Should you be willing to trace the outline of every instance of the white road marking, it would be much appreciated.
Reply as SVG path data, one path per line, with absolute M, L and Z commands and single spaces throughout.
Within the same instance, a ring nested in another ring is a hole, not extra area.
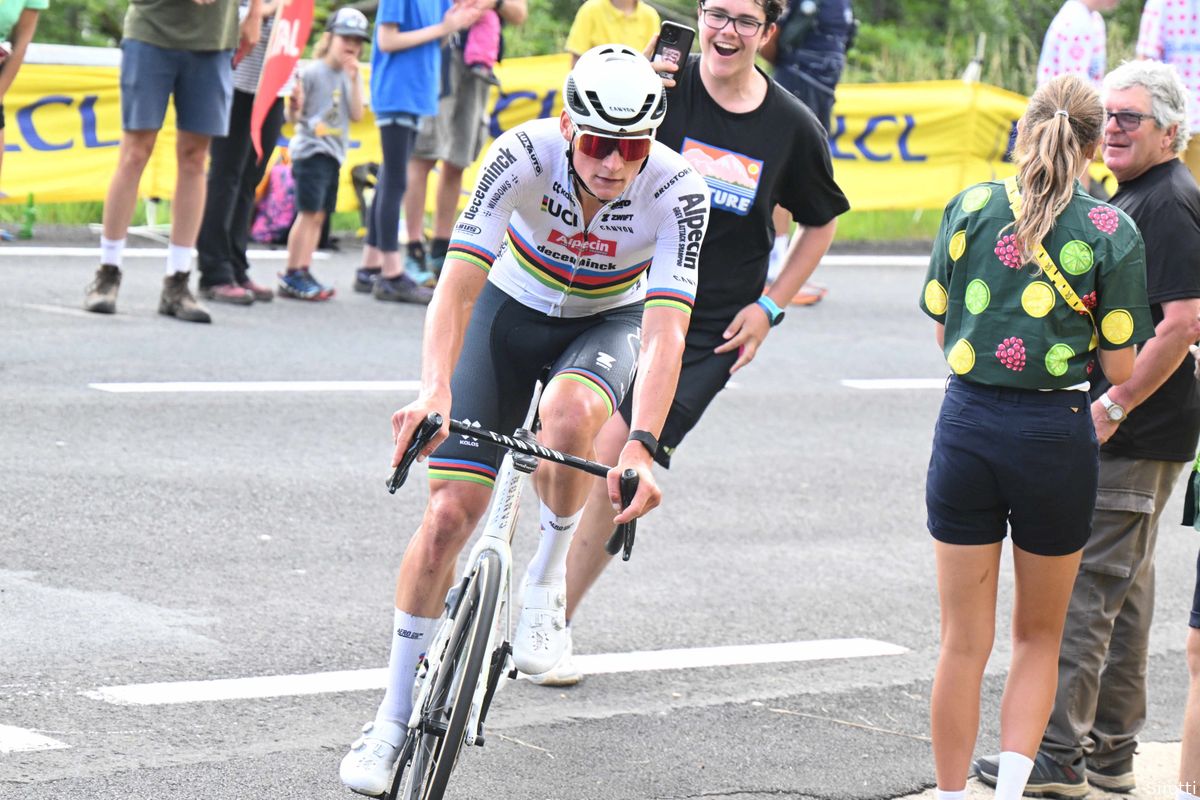
M 574 656 L 576 663 L 585 674 L 603 674 L 777 663 L 898 655 L 908 652 L 906 648 L 886 642 L 866 639 L 836 639 L 738 646 L 730 646 Z M 103 687 L 80 693 L 91 699 L 122 705 L 158 705 L 248 699 L 384 689 L 387 681 L 387 669 L 374 669 L 233 679 L 155 683 Z
M 209 382 L 152 382 L 130 383 L 90 383 L 89 387 L 103 392 L 127 394 L 200 393 L 333 392 L 386 392 L 419 391 L 421 382 L 414 380 L 400 381 L 241 381 Z
M 30 730 L 7 725 L 0 725 L 0 753 L 8 753 L 68 749 L 69 745 Z
M 944 389 L 946 385 L 946 377 L 940 378 L 892 379 L 850 379 L 842 380 L 841 384 L 849 388 L 864 390 L 909 390 Z
M 99 257 L 99 246 L 95 246 L 0 246 L 0 255 L 40 258 L 61 257 Z M 156 247 L 125 248 L 122 254 L 124 258 L 166 258 L 168 252 L 166 248 Z M 287 260 L 287 250 L 252 249 L 249 254 L 256 260 Z M 328 253 L 317 252 L 312 255 L 317 259 L 329 259 Z
M 108 315 L 89 312 L 81 308 L 75 308 L 66 306 L 47 304 L 23 303 L 20 307 L 42 312 L 91 319 L 104 318 L 113 319 L 123 322 L 139 321 L 139 318 L 128 315 Z

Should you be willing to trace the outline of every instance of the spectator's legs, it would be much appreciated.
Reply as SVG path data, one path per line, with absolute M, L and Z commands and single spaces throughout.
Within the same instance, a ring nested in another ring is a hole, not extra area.
M 254 211 L 256 189 L 266 172 L 282 129 L 284 98 L 277 98 L 263 123 L 262 134 L 263 157 L 258 161 L 252 147 L 247 151 L 239 186 L 230 234 L 232 263 L 235 280 L 241 285 L 249 281 L 247 252 L 249 233 Z
M 931 697 L 931 729 L 937 789 L 954 793 L 964 789 L 979 726 L 981 681 L 994 639 L 996 596 L 1001 544 L 957 545 L 934 541 L 941 616 L 941 642 Z
M 152 153 L 158 130 L 124 131 L 122 136 L 118 164 L 109 185 L 103 211 L 103 237 L 110 240 L 124 240 L 136 206 L 138 189 L 141 176 Z
M 436 208 L 434 224 L 434 239 L 450 240 L 461 193 L 464 169 L 443 160 L 441 164 L 441 171 L 436 200 Z
M 309 267 L 320 237 L 321 230 L 326 214 L 322 211 L 301 211 L 298 216 L 289 233 L 288 242 L 288 254 L 287 267 L 289 271 Z
M 253 157 L 253 149 L 250 139 L 250 117 L 255 95 L 236 90 L 233 94 L 228 135 L 215 137 L 211 141 L 209 166 L 206 185 L 206 198 L 197 246 L 200 288 L 234 283 L 234 224 L 240 185 L 247 160 Z
M 407 191 L 404 198 L 404 211 L 406 235 L 406 241 L 411 243 L 424 241 L 424 227 L 428 177 L 437 162 L 425 159 L 410 158 L 407 167 Z
M 1194 796 L 1200 796 L 1200 628 L 1193 627 L 1188 630 L 1187 645 L 1187 661 L 1190 680 L 1182 734 L 1182 752 L 1180 772 L 1180 792 Z
M 171 244 L 190 248 L 195 245 L 204 210 L 205 190 L 205 162 L 211 137 L 182 130 L 177 132 L 176 154 L 177 158 L 177 177 L 172 209 Z
M 375 250 L 370 251 L 364 250 L 364 265 L 370 265 L 366 260 L 377 251 L 381 256 L 382 279 L 394 279 L 403 274 L 404 269 L 399 250 L 399 220 L 401 203 L 406 189 L 407 165 L 416 134 L 414 129 L 405 125 L 392 124 L 380 127 L 380 134 L 383 156 L 375 197 L 372 206 L 372 224 L 368 242 Z

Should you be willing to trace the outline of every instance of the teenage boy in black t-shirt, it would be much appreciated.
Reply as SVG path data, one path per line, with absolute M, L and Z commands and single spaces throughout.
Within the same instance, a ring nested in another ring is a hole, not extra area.
M 782 9 L 781 0 L 704 0 L 698 7 L 699 56 L 690 58 L 678 73 L 668 98 L 668 111 L 656 138 L 682 153 L 708 183 L 712 203 L 708 230 L 701 250 L 696 301 L 688 331 L 677 391 L 657 446 L 646 444 L 659 464 L 669 468 L 672 454 L 731 375 L 751 361 L 772 327 L 782 321 L 783 311 L 816 267 L 834 238 L 836 217 L 850 208 L 834 178 L 824 130 L 809 109 L 755 66 L 754 58 L 773 34 Z M 613 531 L 613 513 L 603 485 L 596 483 L 568 556 L 566 612 L 569 621 L 582 598 L 610 560 L 603 547 Z M 775 233 L 771 215 L 776 204 L 785 207 L 804 228 L 789 247 L 785 267 L 765 295 L 763 289 Z M 597 456 L 602 460 L 619 454 L 629 435 L 629 407 L 611 418 L 596 441 Z M 546 685 L 570 685 L 582 678 L 573 664 L 569 635 L 566 655 L 555 668 L 531 679 Z M 675 65 L 655 64 L 660 71 L 675 72 Z M 620 223 L 618 208 L 609 221 Z
M 1146 250 L 1147 292 L 1156 335 L 1140 347 L 1131 378 L 1114 388 L 1100 376 L 1092 387 L 1092 415 L 1100 448 L 1099 486 L 1091 536 L 1084 548 L 1063 631 L 1055 705 L 1024 791 L 1082 796 L 1090 785 L 1118 793 L 1135 788 L 1133 758 L 1146 713 L 1146 669 L 1154 596 L 1154 551 L 1160 516 L 1186 463 L 1192 461 L 1200 434 L 1200 393 L 1187 347 L 1200 335 L 1200 189 L 1179 156 L 1187 145 L 1186 91 L 1175 69 L 1157 62 L 1137 61 L 1122 65 L 1104 78 L 1104 161 L 1118 179 L 1119 189 L 1110 202 L 1129 215 L 1142 233 Z M 975 771 L 986 783 L 995 783 L 996 759 L 988 757 L 976 760 Z M 1099 228 L 1113 221 L 1099 214 L 1093 221 Z M 1084 741 L 1093 742 L 1085 763 Z

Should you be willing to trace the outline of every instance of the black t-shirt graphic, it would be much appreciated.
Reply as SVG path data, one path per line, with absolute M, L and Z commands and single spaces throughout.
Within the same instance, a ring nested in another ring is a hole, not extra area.
M 1126 212 L 1141 229 L 1146 249 L 1147 291 L 1153 323 L 1158 325 L 1164 318 L 1162 304 L 1174 300 L 1200 297 L 1200 188 L 1183 162 L 1174 159 L 1151 168 L 1137 178 L 1121 184 L 1111 203 Z M 1103 448 L 1105 453 L 1116 456 L 1171 461 L 1190 461 L 1195 456 L 1200 430 L 1200 384 L 1193 375 L 1193 359 L 1186 353 L 1178 368 L 1156 392 L 1130 413 Z M 1102 380 L 1093 392 L 1094 397 L 1110 386 Z
M 771 80 L 763 104 L 748 113 L 730 113 L 713 101 L 702 84 L 698 56 L 692 56 L 677 76 L 677 86 L 669 92 L 667 114 L 656 138 L 684 156 L 709 184 L 712 203 L 709 225 L 700 255 L 699 289 L 690 328 L 709 331 L 724 329 L 737 312 L 761 296 L 774 235 L 771 213 L 776 203 L 789 210 L 800 225 L 823 226 L 850 207 L 834 178 L 824 129 L 805 106 Z

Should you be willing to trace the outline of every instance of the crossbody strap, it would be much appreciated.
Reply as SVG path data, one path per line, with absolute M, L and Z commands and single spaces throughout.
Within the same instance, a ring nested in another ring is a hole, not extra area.
M 1062 275 L 1044 246 L 1039 242 L 1032 250 L 1034 258 L 1055 288 L 1071 308 L 1077 312 L 1087 316 L 1093 328 L 1093 336 L 1088 349 L 1095 349 L 1098 345 L 1098 337 L 1096 331 L 1096 323 L 1093 315 L 1074 290 Z M 1022 207 L 1022 197 L 1019 190 L 1016 177 L 1012 176 L 1003 181 L 1015 220 L 1020 218 Z

